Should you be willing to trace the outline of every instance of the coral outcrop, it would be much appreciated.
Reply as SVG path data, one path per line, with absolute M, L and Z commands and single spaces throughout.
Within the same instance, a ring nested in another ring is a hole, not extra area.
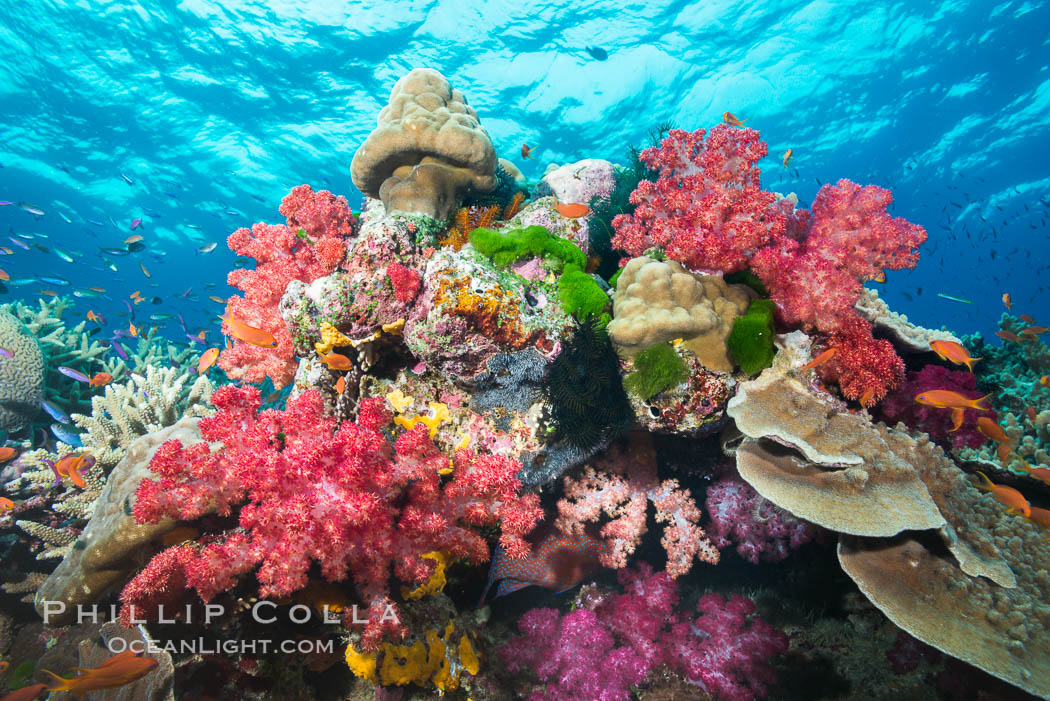
M 476 113 L 440 73 L 431 69 L 413 69 L 393 86 L 387 106 L 379 114 L 377 127 L 355 153 L 350 169 L 353 184 L 368 196 L 382 200 L 388 212 L 421 215 L 437 220 L 446 220 L 467 194 L 490 192 L 496 187 L 496 154 L 488 135 L 478 120 Z
M 37 339 L 21 321 L 8 311 L 0 309 L 0 347 L 7 352 L 0 360 L 0 429 L 11 431 L 20 430 L 29 424 L 41 410 L 44 385 L 44 359 Z

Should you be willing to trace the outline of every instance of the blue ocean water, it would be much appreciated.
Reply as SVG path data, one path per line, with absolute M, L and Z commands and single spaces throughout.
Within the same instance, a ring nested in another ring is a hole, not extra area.
M 58 276 L 71 282 L 69 289 L 48 283 L 9 287 L 0 299 L 36 298 L 42 288 L 59 292 L 86 286 L 103 286 L 112 300 L 81 299 L 78 307 L 116 315 L 133 290 L 162 298 L 151 313 L 183 313 L 192 330 L 216 324 L 208 294 L 228 297 L 224 274 L 234 265 L 224 238 L 237 227 L 259 221 L 278 222 L 277 203 L 294 184 L 307 183 L 346 195 L 356 210 L 362 200 L 349 181 L 349 159 L 373 126 L 395 80 L 415 66 L 438 68 L 476 109 L 498 150 L 536 180 L 548 162 L 564 163 L 592 156 L 623 162 L 627 144 L 645 142 L 647 130 L 666 119 L 683 128 L 712 127 L 726 110 L 760 130 L 772 154 L 764 163 L 764 183 L 771 189 L 797 193 L 807 205 L 821 183 L 846 178 L 891 188 L 896 198 L 893 212 L 927 228 L 930 237 L 917 270 L 890 273 L 883 296 L 896 309 L 929 326 L 947 325 L 958 332 L 995 332 L 1004 291 L 1012 294 L 1016 310 L 1038 315 L 1050 300 L 1043 281 L 1050 267 L 1045 252 L 1050 211 L 1050 6 L 1032 1 L 858 3 L 835 0 L 813 2 L 351 2 L 337 0 L 273 0 L 269 2 L 0 1 L 0 207 L 4 244 L 15 252 L 0 264 L 15 279 Z M 131 220 L 142 218 L 143 251 L 104 262 L 99 247 L 119 247 L 130 234 Z M 29 241 L 47 248 L 24 251 L 5 240 L 15 234 L 38 234 Z M 533 162 L 518 157 L 522 142 L 537 146 Z M 778 154 L 792 148 L 794 167 L 781 167 Z M 45 212 L 37 216 L 17 206 L 24 201 Z M 939 292 L 973 301 L 969 305 L 938 297 Z M 206 256 L 194 252 L 208 243 L 220 244 Z M 66 262 L 50 250 L 57 246 L 74 258 Z

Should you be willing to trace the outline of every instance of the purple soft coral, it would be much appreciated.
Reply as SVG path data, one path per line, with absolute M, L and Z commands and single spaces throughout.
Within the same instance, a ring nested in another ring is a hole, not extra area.
M 711 538 L 720 549 L 736 544 L 738 555 L 757 565 L 759 560 L 777 562 L 786 558 L 791 549 L 796 549 L 812 540 L 819 531 L 818 527 L 781 510 L 760 495 L 749 485 L 734 474 L 714 483 L 707 489 L 706 508 L 712 522 L 706 527 Z
M 628 701 L 631 688 L 641 683 L 656 666 L 667 665 L 716 698 L 743 701 L 762 696 L 775 678 L 767 660 L 787 650 L 787 636 L 753 615 L 755 608 L 750 600 L 735 595 L 727 601 L 715 593 L 699 599 L 696 618 L 676 610 L 678 603 L 677 584 L 666 572 L 654 573 L 651 567 L 642 562 L 637 570 L 620 570 L 619 579 L 625 593 L 609 597 L 594 597 L 596 607 L 578 609 L 562 616 L 554 609 L 535 609 L 526 613 L 517 624 L 522 635 L 509 640 L 499 651 L 511 671 L 530 670 L 544 685 L 529 697 L 530 701 L 571 698 L 581 701 Z
M 930 364 L 917 371 L 908 372 L 906 381 L 894 391 L 888 394 L 878 407 L 882 419 L 891 425 L 900 422 L 915 430 L 926 432 L 936 443 L 956 449 L 964 447 L 977 448 L 988 440 L 976 427 L 977 416 L 986 416 L 994 421 L 996 413 L 979 413 L 971 409 L 965 410 L 963 422 L 957 431 L 952 431 L 952 410 L 918 404 L 915 400 L 915 395 L 932 390 L 952 390 L 974 400 L 984 394 L 976 389 L 976 378 L 971 372 L 950 370 L 939 365 Z

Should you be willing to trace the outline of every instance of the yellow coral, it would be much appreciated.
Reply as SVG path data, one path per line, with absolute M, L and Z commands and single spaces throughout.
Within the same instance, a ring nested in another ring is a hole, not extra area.
M 432 438 L 436 435 L 439 425 L 450 418 L 450 413 L 447 406 L 443 403 L 431 402 L 429 404 L 433 414 L 430 416 L 421 415 L 409 418 L 399 416 L 394 419 L 394 423 L 408 430 L 413 429 L 417 424 L 421 423 L 428 427 L 429 431 L 429 437 Z
M 425 634 L 426 642 L 419 640 L 410 645 L 384 643 L 378 653 L 365 653 L 356 651 L 352 644 L 347 646 L 346 657 L 348 666 L 356 676 L 388 686 L 395 685 L 399 686 L 411 683 L 423 686 L 430 682 L 438 688 L 439 693 L 458 688 L 463 671 L 475 676 L 480 669 L 479 657 L 466 635 L 461 635 L 457 644 L 452 643 L 455 631 L 454 623 L 449 621 L 442 636 L 436 629 L 428 629 Z M 377 662 L 382 654 L 382 663 Z
M 411 405 L 414 400 L 414 398 L 403 393 L 401 389 L 397 389 L 385 395 L 386 398 L 394 410 L 398 413 L 402 413 Z
M 435 568 L 428 580 L 412 591 L 407 591 L 407 587 L 402 589 L 402 594 L 406 600 L 416 600 L 443 590 L 446 584 L 445 570 L 452 561 L 451 556 L 443 551 L 434 551 L 420 555 L 425 559 L 429 559 L 435 561 Z
M 319 354 L 323 356 L 332 352 L 333 348 L 353 345 L 352 339 L 339 332 L 331 323 L 323 322 L 320 327 L 321 335 L 321 340 L 315 343 L 315 348 Z
M 384 324 L 382 327 L 382 332 L 394 335 L 402 335 L 406 321 L 404 317 L 388 324 Z

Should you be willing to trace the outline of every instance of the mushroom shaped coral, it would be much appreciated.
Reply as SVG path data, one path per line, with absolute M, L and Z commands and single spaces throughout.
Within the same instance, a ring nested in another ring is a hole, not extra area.
M 414 69 L 395 84 L 388 104 L 379 114 L 377 127 L 356 152 L 351 164 L 351 177 L 355 186 L 368 196 L 381 198 L 388 212 L 425 215 L 436 220 L 446 220 L 464 196 L 471 192 L 491 192 L 497 185 L 495 174 L 496 154 L 488 134 L 479 122 L 476 113 L 440 73 L 431 69 Z
M 0 357 L 0 429 L 11 431 L 19 430 L 27 426 L 40 410 L 43 397 L 44 373 L 44 362 L 39 343 L 26 326 L 10 313 L 0 310 L 0 347 L 9 352 L 12 357 Z
M 660 262 L 642 255 L 628 262 L 619 276 L 614 301 L 614 318 L 608 327 L 610 337 L 621 354 L 631 356 L 639 350 L 679 338 L 685 340 L 684 347 L 694 353 L 708 370 L 728 372 L 734 368 L 725 343 L 736 317 L 746 311 L 750 302 L 750 291 L 742 285 L 728 285 L 718 276 L 694 274 L 675 261 Z

